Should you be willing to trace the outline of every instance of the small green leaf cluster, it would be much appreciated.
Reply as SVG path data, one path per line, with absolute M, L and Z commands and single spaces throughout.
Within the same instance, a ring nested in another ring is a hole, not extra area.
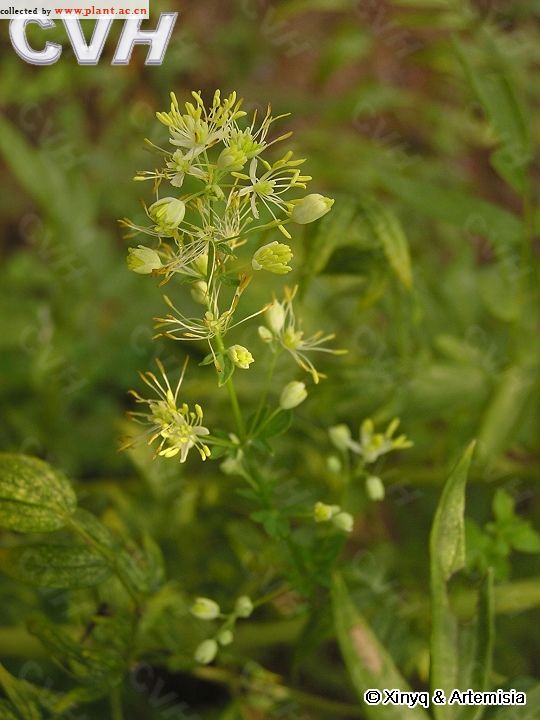
M 540 532 L 534 529 L 530 521 L 524 519 L 516 513 L 514 496 L 500 487 L 494 495 L 492 506 L 494 520 L 489 522 L 482 528 L 473 519 L 468 519 L 466 524 L 467 540 L 467 567 L 472 571 L 484 573 L 491 567 L 494 571 L 494 578 L 500 581 L 510 579 L 510 556 L 513 551 L 535 554 L 540 552 Z

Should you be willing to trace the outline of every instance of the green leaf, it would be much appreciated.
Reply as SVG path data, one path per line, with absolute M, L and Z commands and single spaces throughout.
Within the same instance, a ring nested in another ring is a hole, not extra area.
M 320 222 L 307 229 L 306 238 L 306 253 L 302 267 L 302 288 L 305 289 L 310 281 L 325 268 L 336 248 L 341 246 L 355 244 L 356 229 L 355 217 L 357 213 L 356 203 L 350 198 L 345 197 L 337 199 L 332 211 L 322 218 Z
M 493 167 L 515 191 L 522 194 L 525 190 L 526 182 L 526 169 L 532 158 L 529 129 L 526 119 L 527 115 L 516 90 L 516 83 L 512 77 L 508 60 L 504 56 L 498 45 L 490 34 L 483 32 L 484 45 L 481 56 L 477 59 L 473 54 L 472 49 L 454 39 L 454 48 L 470 83 L 489 120 L 497 133 L 500 148 L 494 152 L 491 159 Z
M 34 545 L 36 546 L 17 547 L 0 550 L 0 568 L 9 576 L 28 584 L 44 587 L 63 589 L 71 589 L 89 587 L 99 584 L 108 578 L 111 572 L 104 559 L 85 546 L 51 545 Z
M 500 488 L 495 493 L 492 505 L 493 513 L 496 519 L 501 522 L 505 522 L 513 519 L 515 515 L 514 512 L 514 498 L 507 492 L 504 489 Z
M 405 203 L 418 212 L 432 218 L 437 222 L 446 222 L 459 228 L 489 238 L 494 248 L 503 253 L 511 246 L 517 247 L 522 238 L 522 221 L 510 212 L 477 197 L 468 189 L 452 186 L 437 185 L 433 182 L 424 179 L 410 178 L 388 173 L 380 179 L 387 190 L 399 197 L 400 201 Z
M 260 424 L 257 433 L 257 437 L 262 440 L 266 440 L 272 437 L 275 437 L 287 431 L 292 423 L 293 414 L 292 410 L 279 410 L 279 411 L 262 424 Z
M 0 527 L 20 532 L 50 532 L 63 527 L 67 518 L 74 512 L 76 505 L 76 497 L 66 477 L 41 460 L 23 455 L 7 454 L 0 454 Z
M 428 720 L 428 714 L 419 706 L 407 710 L 406 714 L 402 707 L 390 705 L 364 705 L 364 692 L 368 689 L 398 688 L 405 692 L 411 689 L 396 667 L 391 657 L 378 640 L 366 621 L 355 608 L 343 578 L 338 573 L 333 578 L 331 593 L 334 623 L 340 648 L 351 680 L 362 703 L 362 710 L 366 718 L 377 720 L 401 720 L 405 717 L 409 720 Z
M 61 214 L 60 203 L 57 193 L 65 189 L 62 174 L 56 163 L 47 162 L 43 154 L 36 151 L 14 125 L 9 122 L 4 118 L 0 117 L 0 152 L 23 187 L 42 208 Z
M 539 683 L 528 689 L 519 686 L 519 691 L 526 691 L 526 696 L 527 704 L 524 706 L 507 706 L 496 709 L 494 715 L 489 720 L 538 720 L 538 709 L 540 706 L 540 683 Z
M 28 620 L 28 630 L 40 639 L 51 655 L 80 680 L 98 688 L 100 693 L 104 694 L 107 689 L 116 685 L 125 669 L 125 661 L 120 653 L 109 642 L 109 647 L 89 647 L 80 643 L 79 638 L 72 637 L 64 630 L 55 625 L 42 615 L 35 615 Z
M 118 576 L 126 589 L 133 595 L 148 591 L 158 579 L 161 571 L 156 567 L 158 550 L 147 538 L 145 548 L 146 552 L 142 551 L 133 544 L 133 548 L 131 552 L 120 546 L 111 532 L 98 518 L 83 510 L 78 510 L 73 519 L 73 528 L 89 545 L 103 557 L 105 562 L 114 574 Z
M 495 614 L 515 614 L 540 607 L 540 577 L 497 584 L 494 590 L 494 596 Z M 474 596 L 469 590 L 461 590 L 452 596 L 452 606 L 458 616 L 462 618 L 469 618 L 474 610 Z
M 42 720 L 42 715 L 38 705 L 27 688 L 25 683 L 12 676 L 1 664 L 0 667 L 0 684 L 11 703 L 24 720 Z
M 474 441 L 468 447 L 464 454 L 450 475 L 444 489 L 435 516 L 430 538 L 430 549 L 432 574 L 446 582 L 456 572 L 465 566 L 465 544 L 464 525 L 465 491 L 467 476 L 475 445 Z
M 390 266 L 404 287 L 410 289 L 412 285 L 412 270 L 408 242 L 402 227 L 396 215 L 387 207 L 371 199 L 360 202 L 360 209 L 362 214 L 375 238 L 382 248 Z
M 199 364 L 199 366 L 203 366 L 210 365 L 214 363 L 214 355 L 210 352 Z
M 461 649 L 461 664 L 458 683 L 457 687 L 464 689 L 471 688 L 480 691 L 488 690 L 491 672 L 494 636 L 494 609 L 493 586 L 493 572 L 490 568 L 484 578 L 478 594 L 477 611 L 473 622 L 462 629 L 460 641 Z M 463 707 L 459 716 L 461 720 L 477 720 L 484 714 L 484 707 Z
M 129 552 L 123 549 L 118 552 L 114 569 L 126 585 L 131 588 L 137 593 L 145 593 L 156 590 L 162 582 L 164 574 L 164 561 L 160 548 L 147 533 L 143 539 L 143 549 L 132 544 Z
M 504 372 L 483 417 L 478 436 L 478 459 L 481 464 L 496 460 L 499 454 L 505 450 L 511 442 L 521 425 L 520 420 L 531 397 L 531 391 L 537 381 L 537 371 L 534 366 L 526 365 L 514 365 Z
M 235 370 L 235 365 L 227 353 L 218 353 L 216 356 L 218 365 L 216 367 L 219 387 L 224 386 L 232 376 Z
M 15 709 L 12 704 L 7 701 L 0 699 L 0 720 L 20 720 L 20 716 L 15 714 Z
M 16 689 L 20 697 L 24 697 L 26 701 L 32 702 L 39 708 L 56 717 L 56 707 L 61 700 L 63 695 L 57 692 L 53 691 L 47 687 L 41 687 L 34 684 L 23 679 L 17 678 L 11 678 L 16 684 Z M 0 701 L 0 720 L 3 718 L 2 711 L 2 701 Z M 11 709 L 11 704 L 8 708 Z M 8 714 L 6 717 L 9 718 Z
M 465 566 L 465 529 L 464 525 L 465 491 L 468 473 L 475 445 L 474 441 L 468 447 L 447 480 L 436 511 L 430 537 L 431 599 L 432 607 L 431 654 L 431 684 L 432 692 L 439 688 L 447 693 L 457 687 L 459 672 L 458 625 L 450 607 L 447 584 L 452 575 Z M 434 706 L 433 710 L 437 720 L 457 717 L 456 705 L 450 706 Z
M 513 527 L 511 529 L 507 536 L 508 540 L 514 549 L 521 552 L 530 553 L 540 553 L 540 533 L 535 530 L 528 522 L 520 521 Z
M 521 310 L 520 291 L 520 278 L 513 268 L 510 268 L 508 262 L 502 261 L 478 271 L 478 280 L 480 295 L 487 310 L 496 318 L 506 322 L 512 322 L 518 318 Z
M 216 243 L 216 251 L 224 254 L 230 257 L 234 257 L 234 252 L 227 243 L 227 242 Z
M 274 538 L 286 538 L 290 533 L 289 523 L 286 518 L 281 515 L 279 511 L 275 510 L 268 510 L 264 510 L 256 511 L 250 515 L 251 519 L 262 524 L 268 535 Z
M 269 418 L 272 412 L 270 406 L 266 405 L 259 409 L 248 418 L 247 425 L 249 429 L 249 434 L 256 437 L 259 429 Z
M 337 200 L 332 212 L 325 216 L 314 230 L 307 230 L 305 256 L 302 269 L 301 292 L 305 292 L 307 286 L 314 276 L 320 273 L 359 275 L 364 276 L 369 284 L 368 293 L 373 292 L 372 284 L 376 286 L 376 290 L 379 296 L 383 291 L 387 273 L 380 271 L 386 268 L 381 261 L 383 255 L 392 270 L 405 287 L 410 288 L 412 284 L 412 274 L 408 243 L 404 232 L 399 221 L 392 211 L 372 198 L 365 198 L 360 203 L 349 197 L 342 197 Z

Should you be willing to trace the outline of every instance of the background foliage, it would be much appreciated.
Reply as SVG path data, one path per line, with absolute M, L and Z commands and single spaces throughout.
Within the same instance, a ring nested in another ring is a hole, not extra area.
M 164 549 L 168 573 L 179 579 L 181 593 L 215 596 L 225 606 L 263 570 L 276 571 L 231 482 L 214 464 L 151 462 L 148 453 L 118 454 L 128 390 L 156 355 L 173 365 L 177 348 L 166 342 L 152 343 L 152 318 L 163 310 L 159 291 L 125 269 L 126 246 L 116 222 L 137 207 L 140 188 L 129 181 L 137 169 L 150 166 L 142 137 L 159 138 L 153 112 L 166 106 L 171 88 L 181 98 L 192 89 L 238 91 L 249 109 L 271 103 L 275 113 L 292 111 L 293 141 L 322 193 L 336 198 L 335 211 L 307 230 L 294 261 L 309 329 L 332 328 L 349 355 L 326 363 L 327 378 L 298 411 L 292 430 L 278 448 L 274 465 L 289 468 L 279 502 L 284 508 L 318 495 L 340 482 L 326 462 L 333 451 L 325 430 L 342 421 L 355 428 L 367 415 L 384 424 L 397 415 L 415 447 L 380 468 L 387 486 L 385 502 L 372 503 L 358 490 L 352 499 L 357 524 L 344 552 L 344 570 L 355 602 L 415 688 L 426 686 L 429 632 L 429 530 L 444 479 L 470 439 L 479 439 L 467 497 L 467 573 L 455 579 L 452 600 L 464 618 L 470 613 L 470 592 L 487 566 L 494 567 L 496 623 L 494 677 L 498 685 L 526 686 L 538 672 L 538 642 L 531 630 L 540 600 L 539 542 L 529 523 L 538 518 L 539 417 L 538 406 L 538 234 L 537 189 L 539 18 L 535 2 L 288 0 L 232 0 L 184 3 L 163 67 L 145 67 L 141 49 L 127 67 L 111 67 L 112 36 L 99 67 L 78 67 L 59 27 L 53 33 L 66 43 L 61 62 L 37 69 L 24 64 L 10 48 L 5 22 L 1 29 L 0 208 L 0 450 L 41 456 L 76 480 L 80 501 L 114 530 L 136 538 L 150 532 Z M 238 634 L 241 651 L 296 690 L 280 717 L 335 717 L 338 711 L 313 702 L 312 693 L 351 705 L 356 698 L 338 657 L 325 594 L 307 621 L 299 597 L 291 592 Z M 159 654 L 134 676 L 125 693 L 129 718 L 179 717 L 230 718 L 228 679 L 188 670 L 184 657 L 164 668 Z M 2 576 L 0 654 L 9 670 L 61 690 L 64 676 L 42 656 L 34 638 L 22 630 L 30 610 L 41 607 L 50 617 L 77 620 L 63 593 L 42 592 Z M 171 603 L 169 627 L 161 628 L 156 645 L 177 633 L 189 644 L 198 631 L 181 606 Z M 189 386 L 212 418 L 227 424 L 228 409 L 216 403 L 214 379 L 197 379 Z M 238 385 L 241 397 L 256 394 L 264 370 L 255 364 Z M 259 680 L 259 705 L 239 717 L 266 717 L 264 678 Z M 257 345 L 255 326 L 238 332 L 238 343 Z M 311 558 L 314 582 L 326 558 Z M 86 710 L 86 717 L 104 717 L 99 703 Z M 171 3 L 152 3 L 154 11 L 175 9 Z

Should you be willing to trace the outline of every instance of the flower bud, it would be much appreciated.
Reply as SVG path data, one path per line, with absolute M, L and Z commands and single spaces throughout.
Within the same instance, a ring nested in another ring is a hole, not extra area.
M 215 620 L 220 614 L 220 606 L 214 601 L 208 598 L 202 597 L 198 597 L 190 608 L 190 612 L 199 619 L 204 620 Z
M 340 512 L 332 518 L 332 521 L 337 528 L 347 533 L 351 533 L 353 529 L 354 525 L 354 521 L 352 515 L 346 512 Z
M 282 304 L 275 299 L 271 306 L 266 310 L 265 315 L 267 325 L 274 334 L 279 334 L 282 329 L 285 322 L 285 310 Z
M 208 263 L 208 254 L 205 253 L 198 256 L 194 263 L 193 263 L 196 269 L 203 277 L 207 277 Z
M 232 631 L 227 629 L 222 631 L 217 637 L 218 642 L 223 646 L 229 645 L 233 642 L 234 638 Z
M 263 269 L 274 274 L 285 274 L 291 271 L 292 268 L 287 264 L 293 256 L 291 248 L 285 244 L 274 241 L 263 246 L 256 251 L 252 260 L 252 266 L 254 270 L 259 270 Z
M 237 344 L 228 348 L 227 353 L 230 359 L 232 360 L 236 367 L 243 369 L 248 369 L 250 364 L 254 362 L 254 358 L 253 357 L 247 348 Z
M 247 161 L 247 156 L 240 148 L 230 146 L 232 147 L 226 147 L 220 154 L 217 161 L 217 165 L 220 170 L 237 171 L 243 168 Z
M 366 492 L 369 498 L 374 501 L 382 501 L 385 496 L 385 489 L 381 479 L 376 476 L 369 476 L 366 480 Z
M 268 343 L 272 342 L 273 338 L 271 331 L 267 328 L 263 326 L 259 326 L 258 331 L 259 336 L 263 342 Z
M 335 505 L 328 505 L 321 502 L 317 502 L 314 507 L 313 514 L 314 518 L 317 523 L 327 522 L 331 520 L 336 514 L 340 512 L 340 507 Z
M 202 305 L 206 305 L 207 300 L 208 296 L 208 284 L 204 281 L 196 281 L 191 287 L 191 295 L 194 301 Z
M 333 199 L 317 194 L 310 194 L 302 199 L 296 200 L 291 203 L 293 205 L 290 216 L 291 220 L 298 224 L 308 224 L 320 218 L 330 211 L 334 203 Z
M 134 272 L 141 274 L 149 274 L 162 267 L 162 262 L 157 252 L 150 248 L 140 245 L 136 248 L 129 248 L 128 253 L 127 262 L 128 268 Z
M 297 381 L 292 381 L 285 386 L 280 397 L 280 407 L 285 410 L 291 409 L 301 404 L 306 399 L 308 394 L 306 388 L 305 383 Z
M 326 464 L 328 471 L 334 474 L 339 474 L 342 469 L 342 464 L 339 458 L 335 455 L 331 455 L 327 457 Z
M 183 201 L 172 197 L 167 197 L 154 202 L 148 209 L 148 213 L 150 217 L 155 223 L 154 229 L 158 234 L 166 236 L 173 236 L 184 218 L 185 214 L 185 205 Z
M 240 450 L 235 457 L 230 456 L 225 459 L 220 465 L 220 470 L 226 475 L 243 475 L 244 471 L 242 460 L 242 454 Z
M 351 439 L 351 432 L 347 425 L 342 424 L 331 427 L 328 431 L 330 439 L 333 444 L 338 450 L 345 451 L 349 448 L 349 444 Z
M 239 617 L 244 618 L 248 618 L 252 613 L 254 609 L 253 602 L 249 597 L 244 595 L 238 598 L 235 604 L 235 614 Z
M 195 654 L 195 659 L 197 663 L 204 664 L 208 664 L 212 662 L 215 658 L 217 654 L 218 650 L 218 643 L 213 639 L 209 639 L 202 642 L 197 648 Z

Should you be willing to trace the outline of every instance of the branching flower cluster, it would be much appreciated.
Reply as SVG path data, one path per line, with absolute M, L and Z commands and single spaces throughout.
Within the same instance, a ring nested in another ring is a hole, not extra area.
M 256 234 L 274 229 L 288 241 L 293 239 L 288 228 L 313 222 L 329 212 L 334 201 L 319 194 L 298 195 L 312 178 L 300 171 L 305 159 L 295 157 L 289 149 L 275 159 L 266 159 L 269 149 L 291 136 L 289 132 L 270 139 L 275 122 L 285 116 L 273 117 L 270 108 L 261 118 L 256 111 L 249 120 L 235 92 L 223 98 L 218 90 L 208 108 L 197 91 L 182 109 L 172 93 L 170 111 L 157 113 L 157 118 L 169 131 L 169 148 L 146 141 L 161 158 L 161 166 L 152 171 L 139 171 L 134 180 L 151 181 L 157 199 L 145 208 L 148 223 L 138 224 L 126 218 L 121 222 L 135 235 L 147 235 L 150 242 L 129 249 L 127 263 L 132 272 L 160 277 L 162 285 L 174 278 L 187 285 L 200 313 L 189 313 L 171 297 L 163 296 L 169 311 L 157 320 L 158 333 L 171 339 L 207 343 L 209 348 L 207 363 L 214 363 L 220 385 L 228 385 L 240 437 L 245 431 L 230 380 L 235 369 L 247 370 L 254 361 L 252 351 L 236 343 L 226 346 L 225 339 L 230 331 L 252 317 L 266 312 L 267 327 L 260 326 L 260 335 L 276 356 L 284 349 L 317 384 L 322 376 L 307 355 L 313 351 L 339 354 L 325 345 L 334 337 L 320 332 L 306 339 L 292 308 L 296 290 L 286 288 L 283 302 L 273 301 L 256 311 L 239 317 L 239 304 L 253 277 L 262 271 L 280 275 L 291 272 L 294 252 L 289 243 L 276 240 L 260 245 Z M 161 380 L 149 371 L 141 378 L 157 393 L 157 399 L 146 399 L 134 392 L 137 403 L 146 406 L 146 410 L 132 413 L 133 419 L 148 426 L 145 436 L 149 444 L 156 444 L 156 454 L 185 461 L 191 448 L 196 448 L 203 460 L 210 456 L 211 435 L 203 425 L 203 411 L 198 404 L 192 409 L 178 398 L 180 382 L 173 393 L 164 368 L 159 364 Z M 296 383 L 289 392 L 281 407 L 293 407 L 308 394 L 303 383 Z

